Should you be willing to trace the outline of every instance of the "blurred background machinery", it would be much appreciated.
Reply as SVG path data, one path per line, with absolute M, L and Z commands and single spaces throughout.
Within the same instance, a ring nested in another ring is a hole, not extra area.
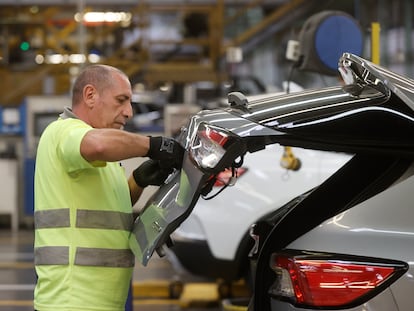
M 169 100 L 173 102 L 182 101 L 185 86 L 189 84 L 211 84 L 212 96 L 219 97 L 222 83 L 231 83 L 232 77 L 249 74 L 259 76 L 265 85 L 281 85 L 278 80 L 285 75 L 284 68 L 288 63 L 283 55 L 289 37 L 295 36 L 306 19 L 316 12 L 337 9 L 355 16 L 368 6 L 367 1 L 327 1 L 281 0 L 274 1 L 262 0 L 227 1 L 198 0 L 186 1 L 169 0 L 141 1 L 118 1 L 116 7 L 109 1 L 100 0 L 56 1 L 47 0 L 19 1 L 4 0 L 0 4 L 0 75 L 4 78 L 0 88 L 0 104 L 5 105 L 20 104 L 26 95 L 59 94 L 68 94 L 73 78 L 85 63 L 102 62 L 119 67 L 127 73 L 133 84 L 144 84 L 146 88 L 155 89 L 167 84 L 173 86 Z
M 15 228 L 26 219 L 32 204 L 30 179 L 33 175 L 36 138 L 51 117 L 55 117 L 69 98 L 72 82 L 84 65 L 91 63 L 105 63 L 118 67 L 126 72 L 133 84 L 135 116 L 127 126 L 127 130 L 150 133 L 159 132 L 174 135 L 188 116 L 199 110 L 227 104 L 227 94 L 232 91 L 240 91 L 247 95 L 284 91 L 338 84 L 339 80 L 333 59 L 349 46 L 338 45 L 334 55 L 328 55 L 333 49 L 326 49 L 332 42 L 317 42 L 318 38 L 333 37 L 325 34 L 340 20 L 352 28 L 352 32 L 339 32 L 342 43 L 353 41 L 358 47 L 353 52 L 369 58 L 372 53 L 371 36 L 374 31 L 373 22 L 381 21 L 377 51 L 381 51 L 381 63 L 395 71 L 411 76 L 413 71 L 412 50 L 412 37 L 413 3 L 409 0 L 350 0 L 330 1 L 302 0 L 150 0 L 145 1 L 121 0 L 116 2 L 107 0 L 1 0 L 0 5 L 0 166 L 4 161 L 7 184 L 1 187 L 8 195 L 9 202 L 0 207 L 0 214 L 9 214 L 10 224 Z

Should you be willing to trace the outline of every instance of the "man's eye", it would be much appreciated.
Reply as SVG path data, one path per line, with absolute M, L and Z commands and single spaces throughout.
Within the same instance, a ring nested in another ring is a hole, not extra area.
M 118 98 L 118 102 L 119 104 L 123 104 L 129 101 L 128 100 L 127 98 Z

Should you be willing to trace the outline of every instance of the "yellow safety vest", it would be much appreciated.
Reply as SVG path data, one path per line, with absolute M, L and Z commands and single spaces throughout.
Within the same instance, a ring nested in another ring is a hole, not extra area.
M 129 238 L 133 222 L 133 218 L 128 185 L 124 170 L 119 163 L 88 163 L 80 154 L 80 143 L 83 137 L 92 128 L 82 121 L 72 118 L 56 120 L 45 130 L 40 140 L 36 160 L 35 185 L 35 266 L 38 279 L 35 290 L 34 306 L 38 311 L 79 310 L 106 310 L 111 311 L 124 310 L 134 266 L 134 257 L 129 246 Z

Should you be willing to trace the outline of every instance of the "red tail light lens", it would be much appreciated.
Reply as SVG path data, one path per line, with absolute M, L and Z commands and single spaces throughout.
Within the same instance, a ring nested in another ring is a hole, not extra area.
M 225 169 L 225 170 L 219 173 L 216 178 L 216 182 L 214 184 L 215 187 L 222 187 L 229 184 L 230 183 L 230 179 L 233 177 L 233 173 L 231 169 Z M 241 167 L 236 169 L 236 175 L 238 178 L 242 176 L 247 170 L 247 168 Z
M 222 132 L 220 132 L 209 127 L 206 127 L 204 131 L 200 133 L 200 135 L 205 137 L 205 138 L 209 139 L 214 142 L 221 146 L 224 146 L 228 139 L 228 135 L 226 133 Z
M 272 254 L 271 267 L 276 274 L 276 280 L 270 290 L 270 296 L 288 299 L 293 303 L 297 305 L 322 308 L 327 307 L 348 307 L 354 304 L 360 304 L 362 299 L 371 297 L 381 291 L 387 283 L 399 277 L 406 269 L 406 264 L 399 262 L 391 262 L 387 260 L 378 260 L 356 257 L 341 259 L 339 255 L 325 254 L 322 256 L 318 255 L 300 255 Z
M 214 168 L 219 162 L 222 158 L 226 152 L 225 146 L 229 139 L 229 135 L 224 130 L 203 124 L 201 124 L 191 144 L 190 151 L 190 155 L 199 166 L 203 168 Z

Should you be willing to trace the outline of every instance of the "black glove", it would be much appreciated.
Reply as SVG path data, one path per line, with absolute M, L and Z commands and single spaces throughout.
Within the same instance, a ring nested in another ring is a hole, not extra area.
M 150 137 L 150 145 L 149 150 L 147 156 L 154 160 L 159 160 L 161 167 L 173 167 L 179 169 L 181 168 L 183 159 L 184 152 L 184 148 L 176 141 L 174 139 L 160 136 Z
M 164 183 L 165 179 L 172 173 L 173 169 L 172 167 L 168 168 L 162 168 L 159 162 L 151 159 L 144 162 L 137 168 L 133 172 L 133 177 L 137 185 L 143 188 L 149 185 L 159 186 Z

